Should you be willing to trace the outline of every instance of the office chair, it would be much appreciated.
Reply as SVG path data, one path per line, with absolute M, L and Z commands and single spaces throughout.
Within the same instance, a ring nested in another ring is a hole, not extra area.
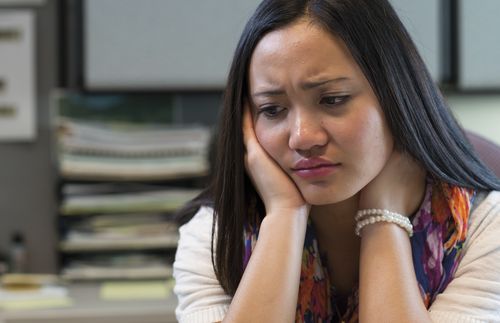
M 479 135 L 469 131 L 466 131 L 466 135 L 476 151 L 485 164 L 495 173 L 498 178 L 500 178 L 500 146 L 485 138 Z

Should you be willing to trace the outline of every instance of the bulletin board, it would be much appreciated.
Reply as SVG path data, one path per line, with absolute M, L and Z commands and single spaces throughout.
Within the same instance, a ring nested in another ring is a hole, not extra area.
M 0 141 L 24 141 L 34 139 L 36 133 L 35 120 L 35 54 L 34 13 L 29 9 L 0 9 Z

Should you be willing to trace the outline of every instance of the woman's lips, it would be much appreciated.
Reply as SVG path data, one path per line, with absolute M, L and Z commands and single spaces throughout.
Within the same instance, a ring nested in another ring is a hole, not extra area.
M 312 159 L 303 159 L 296 163 L 292 170 L 295 174 L 302 178 L 306 179 L 319 178 L 327 176 L 331 174 L 337 170 L 341 164 L 339 163 L 333 163 L 329 161 L 325 160 L 321 158 L 314 158 Z

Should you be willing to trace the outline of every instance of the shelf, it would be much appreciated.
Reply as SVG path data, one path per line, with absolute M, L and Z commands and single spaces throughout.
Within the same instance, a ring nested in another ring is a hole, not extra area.
M 74 253 L 79 252 L 108 251 L 131 250 L 160 249 L 173 248 L 177 247 L 178 235 L 167 236 L 169 237 L 144 237 L 118 240 L 100 239 L 96 238 L 78 239 L 80 241 L 62 241 L 60 244 L 60 250 L 64 252 L 70 252 Z
M 164 100 L 152 102 L 150 97 L 138 100 L 118 95 L 94 95 L 67 93 L 62 92 L 56 97 L 54 119 L 54 148 L 58 180 L 58 225 L 59 235 L 58 248 L 60 273 L 67 280 L 86 281 L 110 279 L 164 279 L 172 276 L 171 267 L 179 238 L 178 227 L 173 213 L 202 192 L 201 187 L 209 175 L 208 149 L 211 135 L 210 128 L 202 125 L 174 124 L 171 113 L 172 101 L 171 95 Z
M 73 281 L 84 281 L 88 280 L 92 281 L 96 280 L 115 279 L 160 279 L 172 277 L 172 267 L 162 266 L 150 266 L 145 268 L 107 268 L 103 267 L 101 268 L 97 267 L 79 268 L 65 268 L 62 273 L 63 279 Z

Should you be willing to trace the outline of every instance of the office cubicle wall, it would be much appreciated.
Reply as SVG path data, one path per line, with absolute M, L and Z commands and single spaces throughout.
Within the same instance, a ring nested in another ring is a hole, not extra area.
M 84 85 L 90 89 L 148 89 L 161 88 L 190 89 L 222 89 L 237 41 L 246 22 L 261 0 L 216 0 L 212 1 L 190 0 L 165 1 L 161 0 L 83 0 L 84 55 L 83 64 Z M 440 0 L 391 0 L 414 39 L 434 78 L 439 81 L 441 77 L 440 56 Z
M 500 89 L 500 21 L 499 17 L 500 11 L 500 1 L 496 0 L 459 0 L 458 15 L 458 46 L 459 50 L 458 54 L 458 88 L 466 90 L 483 90 Z
M 83 7 L 83 86 L 90 90 L 115 89 L 123 90 L 158 89 L 222 89 L 236 43 L 246 21 L 261 0 L 171 0 L 79 0 Z M 500 65 L 496 61 L 500 54 L 500 34 L 495 31 L 500 29 L 500 22 L 496 17 L 500 9 L 500 1 L 492 0 L 390 0 L 412 37 L 432 76 L 439 83 L 448 83 L 460 90 L 500 88 Z
M 411 36 L 429 70 L 433 79 L 439 82 L 443 81 L 445 68 L 444 66 L 447 62 L 443 61 L 443 51 L 446 47 L 446 40 L 442 36 L 443 29 L 448 21 L 443 21 L 444 15 L 442 10 L 445 9 L 443 0 L 389 0 L 401 19 Z
M 228 70 L 236 44 L 246 22 L 253 12 L 260 0 L 213 0 L 209 1 L 191 0 L 85 0 L 83 4 L 84 46 L 85 50 L 84 67 L 84 84 L 91 89 L 111 88 L 136 89 L 172 88 L 177 89 L 221 89 L 224 85 Z

